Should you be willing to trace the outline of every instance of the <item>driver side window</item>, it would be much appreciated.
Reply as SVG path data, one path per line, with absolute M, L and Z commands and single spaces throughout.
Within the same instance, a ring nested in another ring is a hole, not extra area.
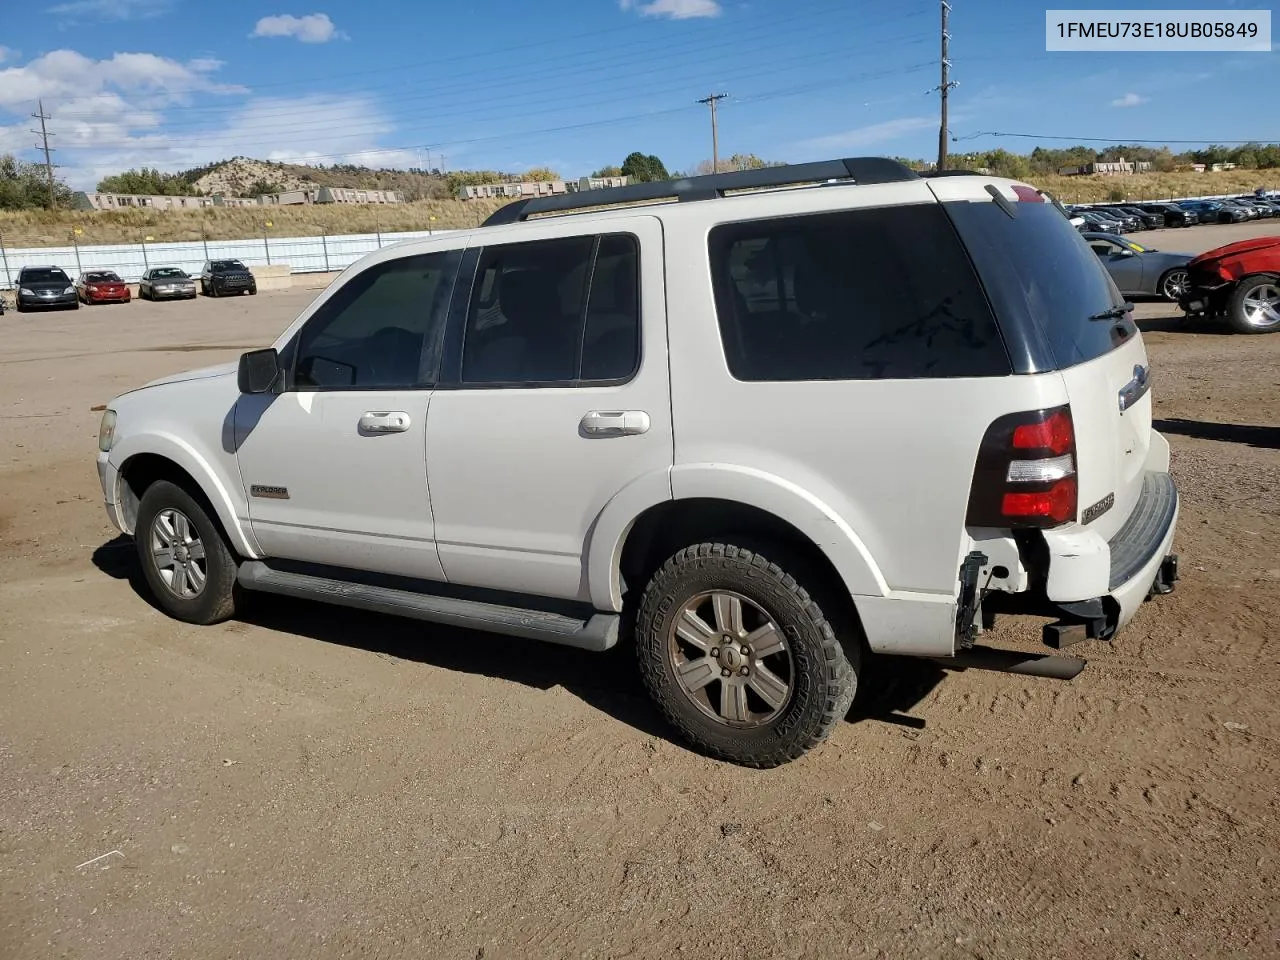
M 1091 249 L 1101 258 L 1105 258 L 1117 252 L 1120 248 L 1110 241 L 1104 240 L 1094 240 L 1090 242 Z
M 404 389 L 429 386 L 435 381 L 446 318 L 461 256 L 461 250 L 404 257 L 374 265 L 349 280 L 312 316 L 299 334 L 292 386 L 298 390 Z

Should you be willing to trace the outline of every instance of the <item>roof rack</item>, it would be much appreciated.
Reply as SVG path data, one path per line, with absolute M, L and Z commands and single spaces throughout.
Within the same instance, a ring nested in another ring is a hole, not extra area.
M 539 213 L 566 212 L 585 208 L 663 200 L 698 201 L 723 197 L 727 191 L 790 186 L 834 180 L 851 180 L 860 184 L 901 182 L 919 179 L 916 173 L 899 161 L 878 157 L 864 157 L 804 163 L 691 177 L 676 180 L 639 183 L 619 187 L 582 191 L 561 195 L 517 200 L 500 208 L 486 219 L 484 227 L 519 222 Z

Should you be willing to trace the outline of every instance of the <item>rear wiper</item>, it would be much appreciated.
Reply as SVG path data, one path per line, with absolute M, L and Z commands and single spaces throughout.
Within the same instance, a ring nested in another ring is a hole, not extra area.
M 1104 320 L 1119 319 L 1123 318 L 1134 309 L 1134 304 L 1129 301 L 1123 304 L 1090 316 L 1088 320 Z

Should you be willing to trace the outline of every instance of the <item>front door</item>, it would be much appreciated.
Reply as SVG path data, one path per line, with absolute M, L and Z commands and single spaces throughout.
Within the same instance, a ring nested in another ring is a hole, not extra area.
M 235 442 L 254 535 L 267 556 L 440 580 L 443 576 L 436 547 L 425 456 L 426 421 L 438 368 L 439 350 L 461 253 L 454 251 L 389 258 L 351 277 L 316 311 L 281 354 L 288 369 L 283 393 L 241 396 L 236 408 Z
M 481 248 L 466 319 L 446 352 L 447 374 L 432 399 L 427 428 L 428 463 L 440 556 L 450 582 L 567 599 L 586 600 L 585 545 L 602 508 L 628 484 L 645 477 L 668 484 L 673 452 L 669 391 L 661 225 L 651 216 L 611 223 L 607 233 L 563 237 L 563 223 L 549 222 L 547 238 Z

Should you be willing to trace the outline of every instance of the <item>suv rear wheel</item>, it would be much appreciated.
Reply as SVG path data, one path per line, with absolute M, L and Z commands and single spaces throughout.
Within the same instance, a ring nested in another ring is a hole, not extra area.
M 182 488 L 168 481 L 160 480 L 148 487 L 140 502 L 135 530 L 135 542 L 146 579 L 158 605 L 175 619 L 196 624 L 210 624 L 229 619 L 235 611 L 236 562 L 221 532 L 204 507 Z
M 754 767 L 773 767 L 793 759 L 822 743 L 848 711 L 856 689 L 857 653 L 851 663 L 818 604 L 791 574 L 762 555 L 728 543 L 703 543 L 680 550 L 663 565 L 647 585 L 637 616 L 636 643 L 640 669 L 648 690 L 667 720 L 693 745 L 714 757 Z
M 1227 312 L 1228 322 L 1235 331 L 1241 333 L 1267 333 L 1280 330 L 1280 277 L 1265 275 L 1247 276 L 1238 282 L 1229 300 Z

